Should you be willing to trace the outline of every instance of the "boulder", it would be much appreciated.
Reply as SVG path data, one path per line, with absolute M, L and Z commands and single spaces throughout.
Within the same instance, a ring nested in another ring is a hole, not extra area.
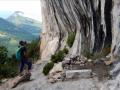
M 57 81 L 52 78 L 49 78 L 48 81 L 50 83 L 55 83 Z
M 81 55 L 80 58 L 81 61 L 86 61 L 87 59 L 85 56 Z
M 54 65 L 53 69 L 49 72 L 48 79 L 50 80 L 47 80 L 51 83 L 53 83 L 61 79 L 63 72 L 62 62 L 58 62 L 60 63 Z
M 1 82 L 4 83 L 9 80 L 7 79 L 2 79 Z
M 115 61 L 112 60 L 108 60 L 110 61 L 104 61 L 106 65 L 110 65 Z
M 64 58 L 64 60 L 62 62 L 62 66 L 65 70 L 65 68 L 68 69 L 70 64 L 71 64 L 71 62 L 70 58 L 66 57 L 68 58 Z
M 55 73 L 62 72 L 63 71 L 62 62 L 57 63 L 59 64 L 55 64 L 53 68 L 52 69 L 51 71 L 50 69 L 49 75 L 52 75 L 50 74 L 54 75 Z
M 110 57 L 111 56 L 106 56 L 106 58 L 101 58 L 101 59 L 105 64 L 106 65 L 110 65 L 116 61 L 116 60 Z

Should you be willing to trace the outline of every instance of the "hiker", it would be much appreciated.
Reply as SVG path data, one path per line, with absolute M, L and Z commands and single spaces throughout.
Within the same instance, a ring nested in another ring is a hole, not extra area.
M 20 61 L 20 74 L 21 76 L 25 65 L 25 63 L 28 67 L 28 69 L 27 73 L 31 75 L 31 72 L 30 71 L 32 67 L 32 63 L 28 61 L 27 50 L 26 45 L 27 47 L 27 42 L 25 41 L 21 41 L 19 42 L 20 48 L 20 58 L 21 56 Z

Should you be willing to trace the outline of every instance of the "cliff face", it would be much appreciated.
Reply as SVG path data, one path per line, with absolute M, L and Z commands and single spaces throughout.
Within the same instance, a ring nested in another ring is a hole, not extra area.
M 40 0 L 42 1 L 43 25 L 42 39 L 41 50 L 41 57 L 44 58 L 49 57 L 57 51 L 57 50 L 62 48 L 67 45 L 66 42 L 67 37 L 68 39 L 68 34 L 71 32 L 75 32 L 76 34 L 74 42 L 72 48 L 70 48 L 70 55 L 75 56 L 73 55 L 77 55 L 84 54 L 84 52 L 94 53 L 99 52 L 103 52 L 107 50 L 107 54 L 111 52 L 115 54 L 118 54 L 119 50 L 119 40 L 120 42 L 119 35 L 119 26 L 120 28 L 119 21 L 120 23 L 119 16 L 120 11 L 119 9 L 119 5 L 120 1 L 118 0 L 71 0 Z
M 41 46 L 41 59 L 45 59 L 48 58 L 58 50 L 64 48 L 64 47 L 69 45 L 66 44 L 69 33 L 74 32 L 75 34 L 75 39 L 73 44 L 71 48 L 69 48 L 69 56 L 83 55 L 86 53 L 90 54 L 95 55 L 95 53 L 101 53 L 105 56 L 109 54 L 111 55 L 112 59 L 118 60 L 120 57 L 120 0 L 40 0 L 42 1 L 43 27 L 42 37 Z M 114 74 L 116 78 L 112 80 L 109 80 L 103 84 L 102 83 L 101 90 L 118 90 L 120 89 L 119 84 L 120 86 L 120 62 L 116 62 L 118 63 L 113 64 L 114 68 L 110 73 L 114 76 Z
M 113 0 L 114 5 L 112 11 L 112 38 L 113 36 L 112 41 L 112 54 L 115 56 L 120 56 L 120 1 L 118 0 Z

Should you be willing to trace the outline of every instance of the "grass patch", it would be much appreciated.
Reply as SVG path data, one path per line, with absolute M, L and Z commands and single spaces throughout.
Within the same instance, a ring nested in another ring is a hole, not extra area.
M 72 33 L 69 33 L 67 41 L 67 43 L 69 47 L 73 47 L 72 46 L 74 42 L 75 37 L 75 33 L 74 32 L 70 32 Z
M 85 48 L 82 52 L 82 56 L 83 54 L 86 58 L 94 60 L 106 57 L 111 51 L 111 47 L 109 45 L 105 45 L 107 46 L 103 48 L 102 51 L 91 53 L 89 48 Z

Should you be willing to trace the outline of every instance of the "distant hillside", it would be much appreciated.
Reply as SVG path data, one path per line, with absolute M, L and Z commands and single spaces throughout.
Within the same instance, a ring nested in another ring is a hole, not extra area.
M 41 27 L 42 27 L 41 23 L 37 21 L 27 17 L 22 16 L 19 12 L 16 12 L 14 13 L 6 19 L 0 18 L 0 45 L 3 45 L 9 48 L 7 49 L 11 52 L 15 52 L 18 45 L 18 41 L 21 40 L 25 40 L 29 42 L 33 40 L 34 39 L 39 38 L 40 33 L 41 31 Z
M 6 19 L 11 22 L 17 26 L 21 25 L 22 24 L 29 25 L 37 27 L 40 27 L 41 23 L 39 21 L 26 17 L 25 16 L 20 13 L 22 12 L 17 11 L 15 12 Z
M 7 38 L 8 36 L 15 37 L 17 38 L 15 39 L 19 39 L 32 40 L 30 39 L 35 38 L 35 36 L 34 36 L 30 33 L 26 31 L 24 31 L 21 29 L 20 29 L 12 23 L 11 23 L 4 19 L 0 18 L 0 32 L 3 32 L 7 34 Z
M 8 21 L 12 23 L 16 26 L 17 26 L 17 28 L 23 31 L 31 33 L 31 34 L 36 36 L 37 35 L 38 35 L 40 31 L 41 33 L 41 28 L 42 26 L 40 22 L 30 18 L 26 17 L 25 17 L 22 15 L 21 14 L 19 11 L 16 11 L 16 12 L 12 14 L 12 15 L 7 18 Z

